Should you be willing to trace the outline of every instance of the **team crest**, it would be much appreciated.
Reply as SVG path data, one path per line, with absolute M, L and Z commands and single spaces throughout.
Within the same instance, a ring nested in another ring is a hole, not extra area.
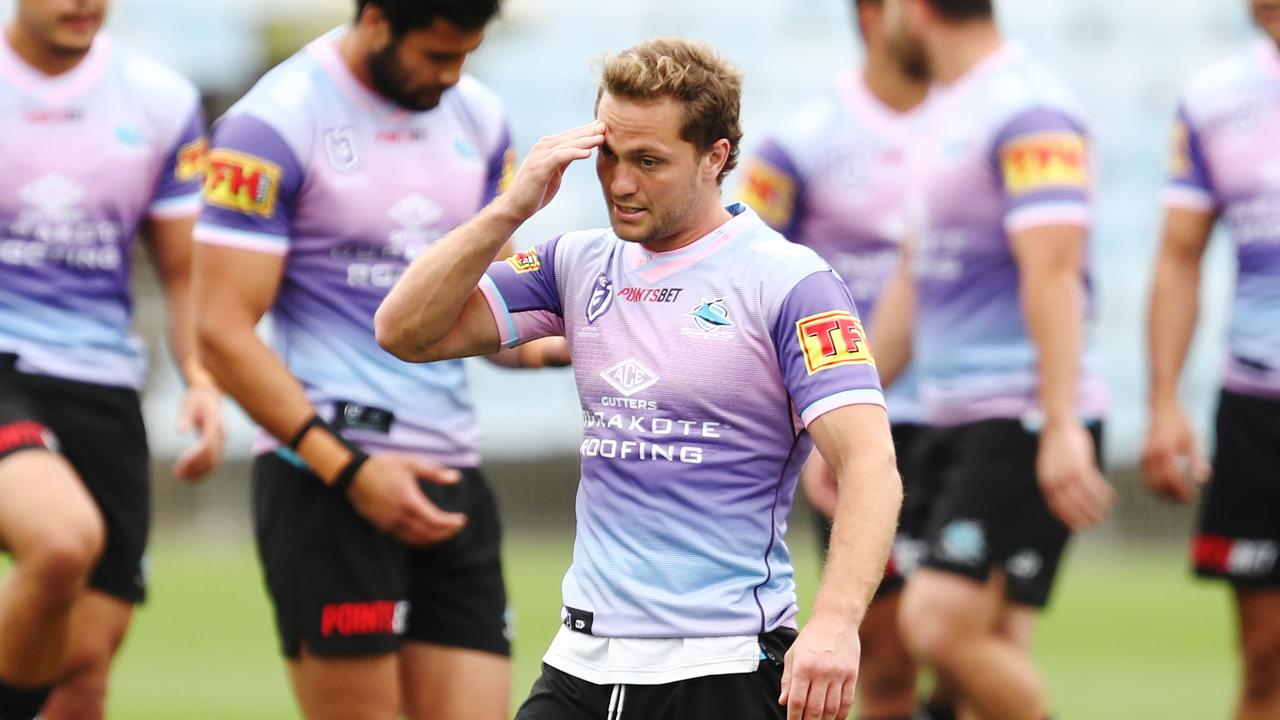
M 706 334 L 720 328 L 726 328 L 735 326 L 729 316 L 729 312 L 723 299 L 719 299 L 712 301 L 703 301 L 688 314 L 693 317 L 697 326 Z
M 328 161 L 334 169 L 344 173 L 353 171 L 359 165 L 359 156 L 356 148 L 353 130 L 349 126 L 328 130 L 325 134 L 324 139 Z
M 589 325 L 593 323 L 608 312 L 612 305 L 615 293 L 612 282 L 606 274 L 601 274 L 593 286 L 591 295 L 586 308 L 586 318 Z

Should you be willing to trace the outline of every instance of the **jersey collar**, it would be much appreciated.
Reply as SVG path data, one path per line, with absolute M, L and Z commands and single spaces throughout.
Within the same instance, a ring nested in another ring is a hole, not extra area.
M 100 31 L 95 37 L 87 54 L 75 67 L 59 75 L 49 76 L 31 66 L 17 54 L 5 38 L 0 37 L 0 77 L 9 82 L 20 91 L 36 98 L 45 105 L 53 106 L 64 105 L 87 91 L 102 77 L 110 63 L 113 40 L 104 32 Z
M 743 203 L 737 202 L 725 207 L 732 217 L 711 232 L 690 244 L 676 250 L 665 252 L 650 252 L 637 243 L 625 243 L 624 254 L 625 266 L 647 283 L 659 282 L 690 268 L 728 245 L 749 230 L 765 224 L 757 214 Z
M 895 142 L 900 142 L 905 139 L 907 124 L 915 110 L 902 113 L 886 105 L 868 89 L 863 73 L 856 69 L 851 69 L 837 76 L 836 83 L 837 91 L 849 113 L 878 134 Z
M 411 114 L 409 110 L 398 106 L 367 87 L 356 78 L 338 51 L 335 41 L 350 29 L 346 26 L 342 26 L 327 33 L 314 40 L 306 46 L 306 51 L 313 57 L 344 95 L 359 107 L 371 114 L 386 117 L 394 122 L 401 120 Z

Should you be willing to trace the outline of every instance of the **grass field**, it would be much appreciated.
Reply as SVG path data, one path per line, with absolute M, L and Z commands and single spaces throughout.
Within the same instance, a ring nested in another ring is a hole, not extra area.
M 1071 557 L 1038 641 L 1038 654 L 1045 669 L 1059 716 L 1064 720 L 1213 720 L 1229 717 L 1235 679 L 1228 597 L 1222 588 L 1188 579 L 1177 542 L 1168 551 L 1154 552 L 1081 545 Z M 109 717 L 118 720 L 277 720 L 297 717 L 277 654 L 275 636 L 252 549 L 243 541 L 199 542 L 169 533 L 158 537 L 151 560 L 152 600 L 140 613 L 114 675 Z M 507 548 L 507 570 L 516 626 L 514 701 L 521 699 L 536 676 L 540 656 L 557 626 L 560 578 L 570 556 L 570 538 L 510 533 Z M 803 608 L 812 594 L 817 562 L 806 536 L 795 541 Z

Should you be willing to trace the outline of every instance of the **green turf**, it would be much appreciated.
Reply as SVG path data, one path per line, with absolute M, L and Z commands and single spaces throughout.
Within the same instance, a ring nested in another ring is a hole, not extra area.
M 1205 720 L 1229 717 L 1230 698 L 1235 680 L 1228 598 L 1220 587 L 1192 582 L 1183 569 L 1179 545 L 1164 553 L 1121 551 L 1111 547 L 1085 548 L 1072 557 L 1039 637 L 1038 651 L 1062 720 Z M 297 717 L 276 652 L 276 642 L 253 553 L 241 540 L 205 544 L 161 534 L 151 560 L 152 601 L 141 611 L 114 675 L 109 717 L 121 720 L 271 720 Z M 538 672 L 539 656 L 556 629 L 560 577 L 570 557 L 570 539 L 512 534 L 507 547 L 507 567 L 517 635 L 513 701 L 523 697 Z M 811 595 L 816 563 L 811 547 L 802 541 L 795 547 L 804 606 Z

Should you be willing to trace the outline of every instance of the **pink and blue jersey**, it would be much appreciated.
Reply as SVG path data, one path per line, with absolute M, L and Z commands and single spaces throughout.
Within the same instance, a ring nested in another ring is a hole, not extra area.
M 913 243 L 910 262 L 917 292 L 914 355 L 926 417 L 929 424 L 950 425 L 996 418 L 1034 419 L 1040 410 L 1036 348 L 1029 336 L 1020 300 L 1020 277 L 1009 239 L 1014 233 L 1050 225 L 1091 225 L 1091 174 L 1088 133 L 1082 115 L 1061 85 L 1018 47 L 1004 46 L 950 86 L 936 88 L 920 115 L 908 143 L 908 220 Z M 1106 393 L 1092 336 L 1092 295 L 1087 271 L 1084 275 L 1086 335 L 1077 394 L 1077 411 L 1082 419 L 1098 419 L 1106 410 Z
M 473 466 L 479 463 L 474 413 L 461 360 L 417 365 L 398 361 L 375 344 L 373 314 L 409 262 L 430 244 L 473 215 L 495 196 L 513 161 L 504 111 L 495 95 L 468 76 L 446 93 L 437 108 L 423 112 L 404 111 L 366 88 L 351 73 L 334 46 L 341 29 L 318 39 L 270 72 L 214 126 L 203 210 L 196 231 L 197 241 L 286 257 L 283 276 L 270 316 L 274 348 L 322 415 L 374 407 L 394 415 L 387 434 L 354 428 L 350 437 L 373 449 L 411 451 L 454 466 Z M 274 446 L 264 437 L 259 451 Z
M 845 280 L 861 316 L 868 321 L 868 332 L 875 333 L 869 323 L 878 297 L 898 266 L 905 233 L 904 203 L 906 192 L 905 145 L 910 117 L 884 105 L 869 91 L 861 74 L 851 70 L 839 77 L 830 91 L 807 104 L 774 131 L 747 162 L 738 194 L 765 222 L 792 241 L 811 247 Z M 917 423 L 923 420 L 913 373 L 909 368 L 885 394 L 890 414 L 894 423 Z
M 791 561 L 784 537 L 798 474 L 813 445 L 805 426 L 835 408 L 855 404 L 884 405 L 877 374 L 847 287 L 812 250 L 786 241 L 740 203 L 729 208 L 734 217 L 712 233 L 679 250 L 654 254 L 605 230 L 572 232 L 492 266 L 480 284 L 507 347 L 548 335 L 564 335 L 569 342 L 583 415 L 582 474 L 576 505 L 578 523 L 573 562 L 563 582 L 563 601 L 572 619 L 588 622 L 594 636 L 631 638 L 686 638 L 753 635 L 795 622 L 796 602 Z
M 1214 213 L 1223 219 L 1236 246 L 1238 272 L 1230 326 L 1229 349 L 1225 386 L 1234 392 L 1280 399 L 1280 50 L 1274 41 L 1263 39 L 1249 49 L 1202 72 L 1192 80 L 1185 92 L 1176 122 L 1169 184 L 1164 197 L 1169 206 Z
M 197 213 L 204 152 L 204 122 L 198 92 L 189 82 L 156 63 L 115 49 L 109 36 L 100 34 L 83 60 L 70 71 L 50 78 L 28 65 L 0 37 L 0 165 L 6 170 L 0 178 L 0 352 L 17 353 L 21 371 L 91 383 L 139 389 L 146 375 L 146 357 L 141 342 L 131 334 L 130 257 L 135 238 L 144 220 L 190 217 Z

